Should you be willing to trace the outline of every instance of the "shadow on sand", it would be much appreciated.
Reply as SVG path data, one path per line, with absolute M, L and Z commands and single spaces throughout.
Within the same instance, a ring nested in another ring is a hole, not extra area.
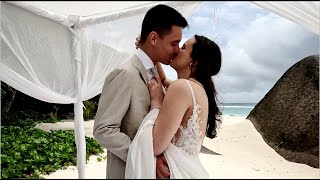
M 209 154 L 216 155 L 222 155 L 220 154 L 215 152 L 209 149 L 204 146 L 201 146 L 200 154 L 201 153 Z

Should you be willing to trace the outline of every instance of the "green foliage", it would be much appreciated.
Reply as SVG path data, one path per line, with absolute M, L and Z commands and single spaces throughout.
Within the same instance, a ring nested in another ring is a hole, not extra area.
M 106 155 L 100 154 L 99 155 L 97 158 L 98 163 L 99 162 L 103 160 L 106 160 L 107 156 L 106 158 Z
M 76 148 L 73 130 L 62 131 L 62 130 L 48 132 L 32 127 L 25 127 L 9 126 L 5 127 L 1 126 L 1 178 L 7 179 L 16 178 L 41 178 L 40 174 L 47 174 L 63 167 L 63 166 L 76 165 Z M 99 154 L 103 152 L 103 147 L 90 137 L 86 137 L 86 159 L 88 160 L 90 155 L 95 154 Z
M 29 127 L 33 127 L 38 123 L 42 122 L 47 123 L 54 123 L 59 121 L 58 119 L 53 117 L 49 114 L 41 114 L 41 113 L 26 109 L 24 111 L 20 110 L 13 113 L 7 113 L 2 115 L 1 125 L 4 126 L 12 126 Z
M 88 101 L 84 101 L 83 103 L 85 107 L 84 106 L 83 112 L 83 116 L 85 120 L 92 119 L 96 118 L 95 117 L 95 113 L 97 105 L 96 106 L 95 102 Z

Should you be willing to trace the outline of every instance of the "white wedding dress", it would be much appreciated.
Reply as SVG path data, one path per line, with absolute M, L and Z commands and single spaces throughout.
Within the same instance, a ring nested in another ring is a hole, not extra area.
M 180 126 L 178 131 L 169 146 L 164 152 L 164 156 L 166 157 L 170 171 L 170 179 L 208 179 L 209 175 L 200 161 L 199 156 L 200 151 L 204 136 L 200 129 L 201 120 L 199 116 L 201 108 L 196 102 L 195 96 L 192 87 L 186 79 L 192 93 L 193 103 L 193 113 L 190 117 L 187 123 L 187 127 Z M 133 140 L 129 148 L 126 164 L 125 179 L 156 179 L 156 159 L 153 152 L 153 144 L 152 131 L 155 120 L 159 112 L 159 109 L 152 109 L 147 115 L 141 124 L 134 139 Z

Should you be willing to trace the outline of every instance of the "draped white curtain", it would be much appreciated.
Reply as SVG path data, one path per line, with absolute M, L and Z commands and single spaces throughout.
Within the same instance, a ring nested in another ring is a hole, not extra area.
M 101 93 L 104 80 L 108 73 L 128 59 L 135 51 L 135 37 L 140 34 L 142 19 L 149 8 L 157 4 L 166 4 L 178 10 L 187 18 L 203 1 L 193 1 L 189 2 L 177 1 L 109 2 L 25 2 L 7 2 L 1 1 L 1 48 L 0 71 L 0 80 L 22 92 L 37 99 L 48 102 L 66 104 L 75 103 L 75 134 L 77 149 L 77 161 L 79 178 L 85 178 L 85 141 L 82 110 L 82 101 L 89 99 Z M 291 20 L 320 35 L 319 24 L 319 2 L 270 2 L 252 2 L 258 5 Z
M 140 33 L 141 26 L 144 15 L 149 8 L 162 2 L 148 2 L 140 7 L 135 6 L 124 9 L 127 11 L 120 11 L 86 17 L 74 15 L 69 16 L 61 15 L 44 8 L 28 2 L 1 2 L 1 43 L 0 80 L 22 92 L 37 99 L 48 102 L 66 104 L 74 103 L 75 121 L 75 139 L 77 147 L 77 162 L 79 178 L 85 178 L 85 156 L 86 150 L 85 135 L 83 121 L 83 106 L 82 101 L 89 99 L 101 93 L 105 77 L 111 71 L 119 65 L 125 62 L 135 51 L 135 39 Z M 163 2 L 173 7 L 182 13 L 186 18 L 201 2 L 182 2 Z
M 252 3 L 285 18 L 300 25 L 313 32 L 319 35 L 320 35 L 320 2 L 318 1 L 252 1 Z
M 28 11 L 7 3 L 1 2 L 1 60 L 0 64 L 1 72 L 0 76 L 2 80 L 20 91 L 31 96 L 41 100 L 53 103 L 76 103 L 75 80 L 75 63 L 72 58 L 72 33 L 64 26 L 41 16 L 37 16 Z

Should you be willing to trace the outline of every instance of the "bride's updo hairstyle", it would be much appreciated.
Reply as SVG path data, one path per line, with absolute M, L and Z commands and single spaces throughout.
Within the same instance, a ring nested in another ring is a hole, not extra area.
M 206 136 L 212 139 L 212 138 L 216 137 L 217 133 L 216 129 L 217 127 L 216 120 L 217 122 L 216 116 L 219 112 L 219 109 L 217 105 L 216 100 L 217 93 L 213 82 L 212 77 L 218 74 L 220 70 L 221 66 L 221 52 L 219 46 L 213 41 L 203 36 L 194 35 L 196 41 L 193 45 L 193 49 L 191 54 L 192 62 L 197 62 L 197 67 L 192 73 L 195 79 L 199 81 L 203 85 L 205 90 L 208 97 L 209 108 L 207 128 L 206 132 Z

